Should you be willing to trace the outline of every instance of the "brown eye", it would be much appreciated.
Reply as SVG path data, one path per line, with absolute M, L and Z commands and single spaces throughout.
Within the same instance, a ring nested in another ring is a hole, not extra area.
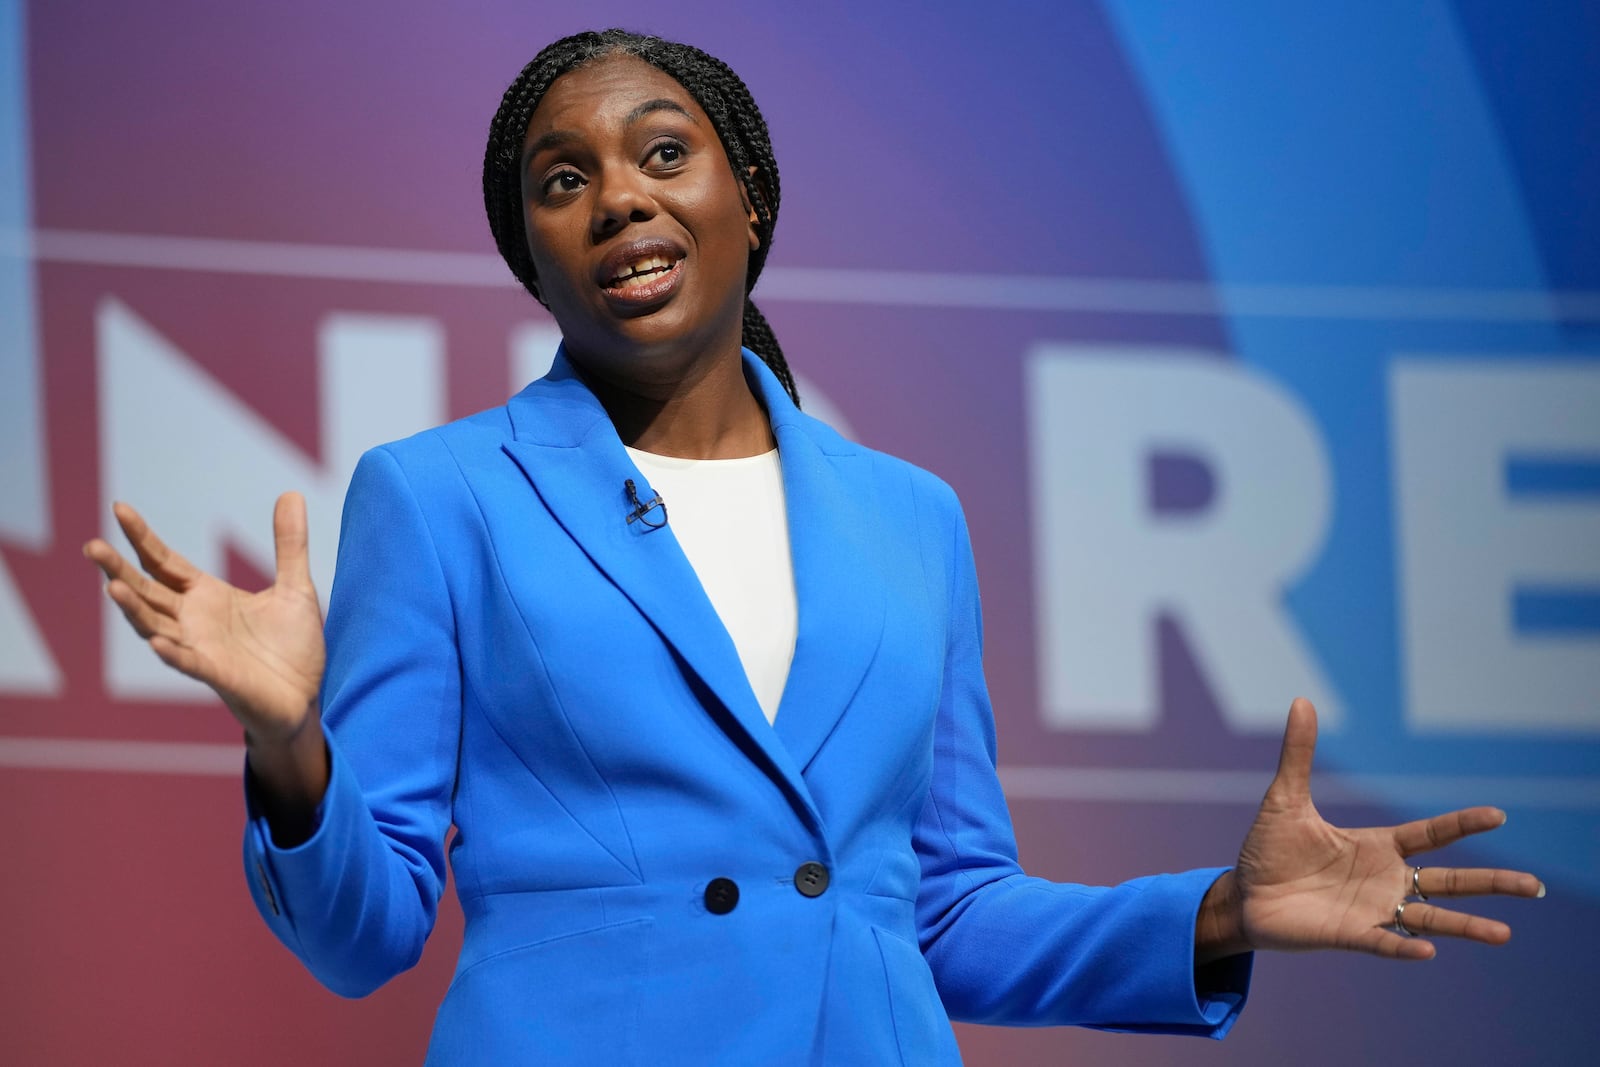
M 575 192 L 583 188 L 586 183 L 581 175 L 573 171 L 561 171 L 547 178 L 542 187 L 543 195 L 547 197 L 563 195 Z
M 653 146 L 646 158 L 646 164 L 652 164 L 658 169 L 672 169 L 682 164 L 686 157 L 687 153 L 683 145 L 675 141 L 666 141 Z

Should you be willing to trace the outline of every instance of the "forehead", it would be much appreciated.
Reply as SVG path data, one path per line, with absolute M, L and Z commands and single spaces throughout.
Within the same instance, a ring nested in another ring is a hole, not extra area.
M 711 129 L 709 120 L 703 110 L 675 78 L 637 57 L 618 54 L 603 57 L 562 75 L 553 82 L 531 116 L 524 142 L 525 146 L 542 134 L 552 131 L 586 132 L 621 126 L 640 104 L 656 100 L 669 100 L 679 105 L 697 122 Z

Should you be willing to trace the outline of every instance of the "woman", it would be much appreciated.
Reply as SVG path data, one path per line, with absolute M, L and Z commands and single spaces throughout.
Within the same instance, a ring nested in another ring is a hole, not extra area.
M 145 573 L 97 539 L 85 551 L 108 576 L 107 592 L 163 661 L 213 686 L 245 728 L 248 745 L 246 863 L 257 905 L 273 930 L 330 989 L 360 996 L 417 960 L 443 886 L 445 832 L 467 927 L 457 974 L 436 1021 L 429 1062 L 958 1063 L 948 1018 L 1223 1035 L 1244 1004 L 1252 949 L 1346 948 L 1413 960 L 1434 954 L 1423 933 L 1503 943 L 1507 927 L 1424 902 L 1430 896 L 1542 894 L 1537 878 L 1516 872 L 1412 867 L 1409 856 L 1500 825 L 1503 813 L 1479 807 L 1397 827 L 1344 831 L 1322 822 L 1308 793 L 1316 714 L 1304 700 L 1291 707 L 1280 767 L 1235 866 L 1095 888 L 1048 883 L 1022 874 L 995 768 L 974 572 L 964 521 L 951 491 L 928 473 L 846 441 L 800 413 L 783 354 L 747 296 L 770 248 L 780 186 L 764 123 L 742 82 L 720 62 L 689 47 L 607 30 L 547 47 L 509 88 L 491 129 L 483 184 L 492 229 L 511 270 L 554 314 L 565 340 L 552 372 L 501 407 L 370 452 L 350 487 L 325 639 L 307 569 L 303 503 L 286 493 L 275 511 L 279 573 L 271 590 L 247 596 L 173 555 L 126 505 L 116 510 Z

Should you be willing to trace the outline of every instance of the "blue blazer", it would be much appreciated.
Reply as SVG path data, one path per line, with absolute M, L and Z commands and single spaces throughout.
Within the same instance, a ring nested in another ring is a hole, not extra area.
M 1058 1023 L 1221 1036 L 1244 1004 L 1249 958 L 1196 972 L 1192 964 L 1195 911 L 1218 870 L 1152 877 L 1105 889 L 1055 884 L 1023 875 L 996 770 L 993 721 L 982 670 L 979 597 L 965 523 L 953 491 L 929 473 L 848 441 L 795 408 L 764 364 L 746 352 L 746 374 L 768 410 L 781 455 L 799 610 L 797 649 L 774 727 L 762 715 L 731 641 L 670 530 L 628 522 L 627 478 L 650 495 L 601 406 L 564 358 L 506 405 L 368 452 L 349 486 L 328 621 L 323 709 L 333 770 L 314 836 L 296 848 L 278 848 L 252 803 L 244 856 L 254 899 L 274 933 L 335 993 L 360 997 L 419 959 L 445 881 L 445 836 L 466 925 L 457 974 L 437 1015 L 428 1063 L 958 1064 L 949 1018 L 1032 1025 Z

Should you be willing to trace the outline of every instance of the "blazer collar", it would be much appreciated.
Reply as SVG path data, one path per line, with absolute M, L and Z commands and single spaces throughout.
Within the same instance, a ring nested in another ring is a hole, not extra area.
M 884 619 L 884 590 L 873 572 L 881 551 L 876 500 L 867 453 L 795 407 L 765 363 L 746 349 L 745 373 L 769 414 L 780 452 L 799 615 L 795 655 L 774 726 L 768 724 L 756 701 L 731 639 L 668 526 L 658 530 L 625 521 L 631 508 L 623 484 L 632 478 L 642 500 L 654 494 L 624 449 L 604 409 L 575 371 L 562 347 L 549 374 L 527 387 L 507 404 L 514 436 L 503 448 L 518 463 L 549 510 L 601 570 L 648 619 L 721 705 L 710 710 L 743 750 L 783 783 L 796 806 L 819 831 L 822 823 L 802 774 L 844 713 L 876 653 Z

